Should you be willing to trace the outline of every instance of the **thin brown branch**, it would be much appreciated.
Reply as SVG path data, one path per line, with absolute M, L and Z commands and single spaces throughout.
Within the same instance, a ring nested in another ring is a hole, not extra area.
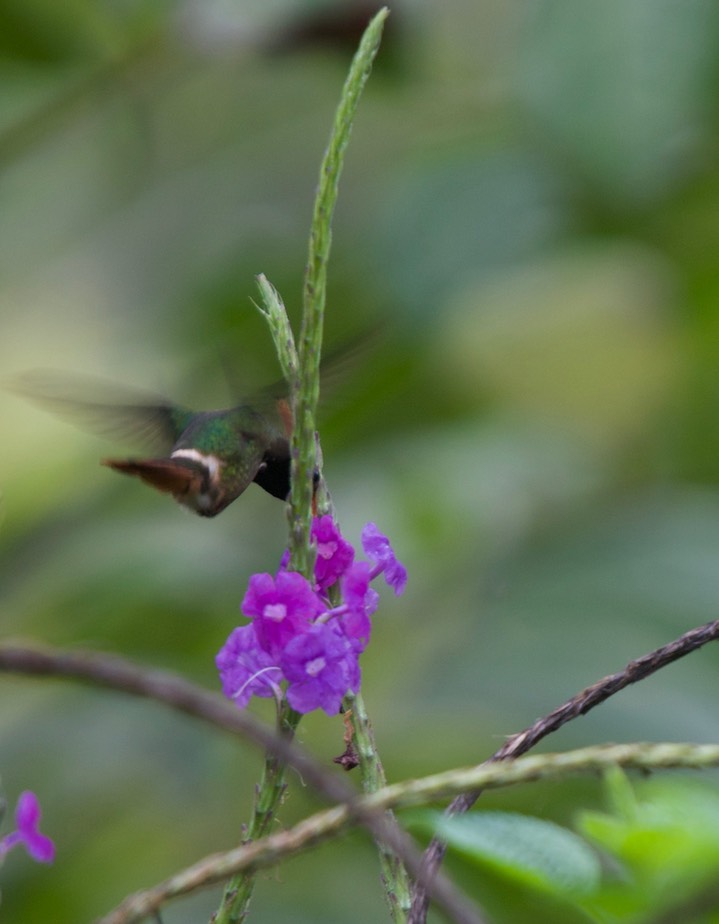
M 296 767 L 303 775 L 312 772 L 308 757 L 296 746 L 277 736 L 272 729 L 247 712 L 238 710 L 227 700 L 173 673 L 149 668 L 118 656 L 89 650 L 70 650 L 5 643 L 0 643 L 0 671 L 30 675 L 67 678 L 108 688 L 131 695 L 151 699 L 224 730 L 243 737 Z M 331 792 L 324 792 L 324 778 L 318 788 L 328 799 L 335 799 Z
M 73 679 L 153 700 L 247 739 L 264 750 L 273 754 L 297 770 L 303 780 L 328 802 L 346 805 L 352 819 L 369 830 L 375 838 L 390 847 L 400 858 L 415 878 L 421 875 L 421 855 L 411 838 L 382 812 L 358 805 L 359 794 L 342 777 L 327 770 L 299 746 L 281 737 L 249 713 L 238 709 L 221 697 L 175 674 L 141 666 L 119 656 L 84 650 L 70 651 L 0 642 L 0 672 Z M 483 924 L 483 918 L 460 891 L 443 876 L 428 885 L 433 898 L 457 924 Z
M 628 686 L 644 679 L 662 668 L 719 638 L 719 619 L 689 631 L 670 643 L 628 663 L 625 668 L 594 683 L 545 716 L 537 720 L 525 730 L 509 737 L 503 746 L 488 759 L 486 763 L 509 760 L 526 753 L 541 740 L 570 721 L 588 712 Z M 447 846 L 436 837 L 429 844 L 424 854 L 420 875 L 416 882 L 408 924 L 425 924 L 429 901 L 426 889 L 442 863 Z M 476 789 L 456 797 L 448 807 L 445 813 L 452 815 L 466 813 L 473 805 L 484 790 Z

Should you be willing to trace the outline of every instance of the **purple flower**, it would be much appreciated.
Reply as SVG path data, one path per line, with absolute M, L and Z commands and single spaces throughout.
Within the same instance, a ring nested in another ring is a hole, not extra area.
M 342 699 L 348 692 L 359 690 L 361 676 L 358 658 L 370 640 L 371 616 L 377 608 L 379 595 L 369 584 L 381 573 L 397 595 L 403 592 L 407 578 L 406 568 L 397 559 L 389 541 L 373 523 L 368 523 L 362 533 L 363 549 L 372 562 L 354 561 L 354 547 L 344 539 L 330 514 L 312 521 L 311 537 L 316 547 L 314 587 L 299 572 L 287 571 L 289 552 L 284 553 L 276 578 L 267 573 L 252 575 L 242 605 L 242 612 L 252 620 L 251 624 L 234 630 L 216 658 L 224 693 L 242 709 L 252 696 L 279 696 L 284 685 L 287 702 L 298 712 L 305 713 L 321 708 L 331 716 L 339 711 Z M 332 609 L 324 594 L 340 580 L 344 602 Z
M 17 830 L 0 839 L 0 857 L 8 852 L 12 847 L 23 844 L 32 858 L 39 862 L 52 863 L 54 859 L 55 849 L 53 841 L 48 837 L 40 832 L 38 828 L 41 814 L 39 802 L 35 794 L 30 791 L 25 791 L 20 795 L 17 805 L 15 815 Z
M 270 697 L 277 693 L 282 676 L 281 670 L 274 662 L 271 656 L 260 647 L 255 631 L 254 623 L 233 629 L 225 644 L 216 657 L 216 665 L 219 672 L 224 694 L 241 708 L 246 706 L 251 696 Z
M 333 585 L 347 571 L 354 559 L 354 548 L 342 536 L 330 514 L 312 520 L 311 535 L 316 544 L 317 552 L 314 570 L 315 578 L 319 591 L 323 592 Z
M 304 714 L 321 707 L 328 715 L 334 715 L 339 711 L 342 699 L 348 691 L 359 689 L 360 673 L 357 655 L 350 641 L 334 624 L 319 624 L 292 640 L 287 646 L 282 657 L 282 667 L 288 682 L 287 699 L 292 709 Z
M 400 595 L 404 590 L 407 579 L 407 572 L 405 567 L 396 557 L 388 538 L 381 533 L 373 522 L 368 522 L 363 530 L 361 538 L 364 551 L 366 555 L 376 562 L 376 566 L 371 573 L 371 578 L 382 572 L 388 585 L 393 589 L 396 595 Z
M 349 609 L 362 611 L 371 616 L 377 610 L 379 596 L 375 590 L 369 586 L 371 578 L 369 563 L 360 561 L 353 564 L 345 574 L 342 583 L 343 598 Z
M 303 576 L 296 572 L 280 571 L 275 579 L 267 573 L 252 575 L 241 609 L 246 616 L 253 618 L 253 625 L 260 647 L 276 661 L 289 641 L 309 627 L 316 616 L 323 611 L 324 605 Z
M 363 651 L 369 640 L 371 625 L 370 617 L 377 608 L 379 596 L 375 590 L 369 586 L 370 576 L 370 568 L 367 562 L 361 561 L 354 563 L 344 576 L 342 582 L 342 588 L 346 611 L 341 617 L 341 624 L 344 631 L 358 651 Z

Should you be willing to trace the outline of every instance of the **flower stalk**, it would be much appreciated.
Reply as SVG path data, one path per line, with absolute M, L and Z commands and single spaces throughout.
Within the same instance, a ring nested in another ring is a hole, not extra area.
M 319 374 L 326 292 L 327 265 L 331 243 L 331 226 L 344 156 L 357 107 L 380 44 L 387 8 L 383 8 L 371 21 L 361 41 L 344 86 L 321 168 L 313 215 L 303 293 L 303 315 L 298 350 L 280 296 L 263 275 L 258 278 L 263 313 L 271 329 L 281 367 L 290 387 L 293 428 L 291 439 L 291 492 L 289 508 L 289 568 L 305 581 L 312 580 L 316 551 L 311 542 L 313 495 L 321 473 L 315 418 L 319 394 Z M 283 578 L 281 571 L 271 585 L 264 579 L 262 588 L 254 588 L 257 607 L 252 623 L 235 631 L 218 658 L 218 667 L 223 670 L 220 659 L 225 653 L 223 687 L 237 702 L 253 694 L 278 696 L 280 681 L 287 681 L 287 698 L 278 699 L 278 730 L 291 738 L 303 713 L 319 705 L 328 712 L 339 710 L 341 698 L 348 688 L 359 688 L 359 656 L 368 608 L 356 593 L 356 607 L 341 628 L 336 617 L 332 626 L 312 623 L 312 603 L 294 579 Z M 276 757 L 267 755 L 246 840 L 254 840 L 267 834 L 285 789 L 285 766 Z M 226 887 L 214 924 L 236 924 L 246 919 L 255 877 L 249 870 L 233 878 Z M 243 683 L 232 691 L 232 658 Z M 285 622 L 292 602 L 294 622 Z M 288 599 L 281 594 L 290 584 L 294 585 Z M 365 597 L 372 593 L 366 578 Z M 235 648 L 227 653 L 234 636 Z
M 314 479 L 317 465 L 317 455 L 315 450 L 316 414 L 320 385 L 319 373 L 323 334 L 327 268 L 332 238 L 332 221 L 344 158 L 359 100 L 370 75 L 372 65 L 380 45 L 384 23 L 390 11 L 383 7 L 373 18 L 365 31 L 353 60 L 343 88 L 328 146 L 321 165 L 317 193 L 315 198 L 303 294 L 303 312 L 299 343 L 299 388 L 293 403 L 294 420 L 295 424 L 291 443 L 292 457 L 290 519 L 291 566 L 307 576 L 311 572 L 310 533 Z

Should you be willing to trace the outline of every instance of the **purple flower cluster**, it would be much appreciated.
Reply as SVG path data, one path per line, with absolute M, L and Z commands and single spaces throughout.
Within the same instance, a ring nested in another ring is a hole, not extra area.
M 342 536 L 330 515 L 313 520 L 311 535 L 317 550 L 313 586 L 299 573 L 286 570 L 288 555 L 284 556 L 276 577 L 266 573 L 252 575 L 241 609 L 252 622 L 233 630 L 216 659 L 224 693 L 243 709 L 252 696 L 281 697 L 284 682 L 287 701 L 294 710 L 304 714 L 321 707 L 329 716 L 338 713 L 343 696 L 360 687 L 359 656 L 368 643 L 371 629 L 370 617 L 376 609 L 379 596 L 369 583 L 381 573 L 397 595 L 403 592 L 407 578 L 406 568 L 397 560 L 388 539 L 371 522 L 362 530 L 362 547 L 370 561 L 355 561 L 355 550 Z M 339 581 L 344 603 L 332 609 L 326 591 Z
M 16 830 L 0 838 L 0 859 L 12 848 L 19 845 L 24 845 L 30 856 L 38 862 L 49 863 L 53 862 L 55 850 L 53 841 L 39 831 L 40 811 L 39 801 L 34 793 L 30 791 L 25 791 L 20 795 L 17 805 L 15 815 Z

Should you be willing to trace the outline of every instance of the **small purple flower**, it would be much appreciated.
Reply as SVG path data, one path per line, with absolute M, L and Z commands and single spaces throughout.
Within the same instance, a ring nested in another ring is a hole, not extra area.
M 313 520 L 311 530 L 311 537 L 315 541 L 317 550 L 314 571 L 316 583 L 320 592 L 324 592 L 335 583 L 347 571 L 354 559 L 354 548 L 342 536 L 337 525 L 333 521 L 332 516 L 328 514 Z
M 370 574 L 370 568 L 367 562 L 361 561 L 354 563 L 344 576 L 342 582 L 342 589 L 346 612 L 342 615 L 340 620 L 343 630 L 358 651 L 363 651 L 369 640 L 371 628 L 371 621 L 369 617 L 375 612 L 378 604 L 379 596 L 375 590 L 369 586 Z
M 314 618 L 323 611 L 324 606 L 305 578 L 297 572 L 279 571 L 276 578 L 267 573 L 252 575 L 241 609 L 246 616 L 253 618 L 253 625 L 260 647 L 276 661 L 288 642 L 311 625 Z
M 400 595 L 404 591 L 407 579 L 407 572 L 405 567 L 396 557 L 388 538 L 381 533 L 374 523 L 370 522 L 365 525 L 361 536 L 362 544 L 365 554 L 375 562 L 376 566 L 371 573 L 371 578 L 382 572 L 388 585 L 393 589 L 396 595 Z
M 260 647 L 255 631 L 254 623 L 233 629 L 226 642 L 216 657 L 216 665 L 219 672 L 224 694 L 241 708 L 245 707 L 253 695 L 261 697 L 270 697 L 277 694 L 282 676 L 280 668 L 275 664 L 271 656 Z
M 358 655 L 366 648 L 370 638 L 371 630 L 371 621 L 367 613 L 359 610 L 348 610 L 348 612 L 341 617 L 340 624 L 343 631 Z
M 0 858 L 12 848 L 22 843 L 32 858 L 39 862 L 52 863 L 54 859 L 55 849 L 53 841 L 39 831 L 39 823 L 41 814 L 39 802 L 35 794 L 30 791 L 24 791 L 20 796 L 16 807 L 15 818 L 17 830 L 5 836 L 0 839 Z
M 353 564 L 344 575 L 342 582 L 343 599 L 350 610 L 361 610 L 369 616 L 376 611 L 379 600 L 379 594 L 369 586 L 371 578 L 369 563 L 362 561 L 358 561 Z
M 348 691 L 359 689 L 360 673 L 357 654 L 349 640 L 335 625 L 319 624 L 292 640 L 287 646 L 282 657 L 282 667 L 288 682 L 287 699 L 292 709 L 304 714 L 321 707 L 329 716 L 339 712 L 342 699 Z

